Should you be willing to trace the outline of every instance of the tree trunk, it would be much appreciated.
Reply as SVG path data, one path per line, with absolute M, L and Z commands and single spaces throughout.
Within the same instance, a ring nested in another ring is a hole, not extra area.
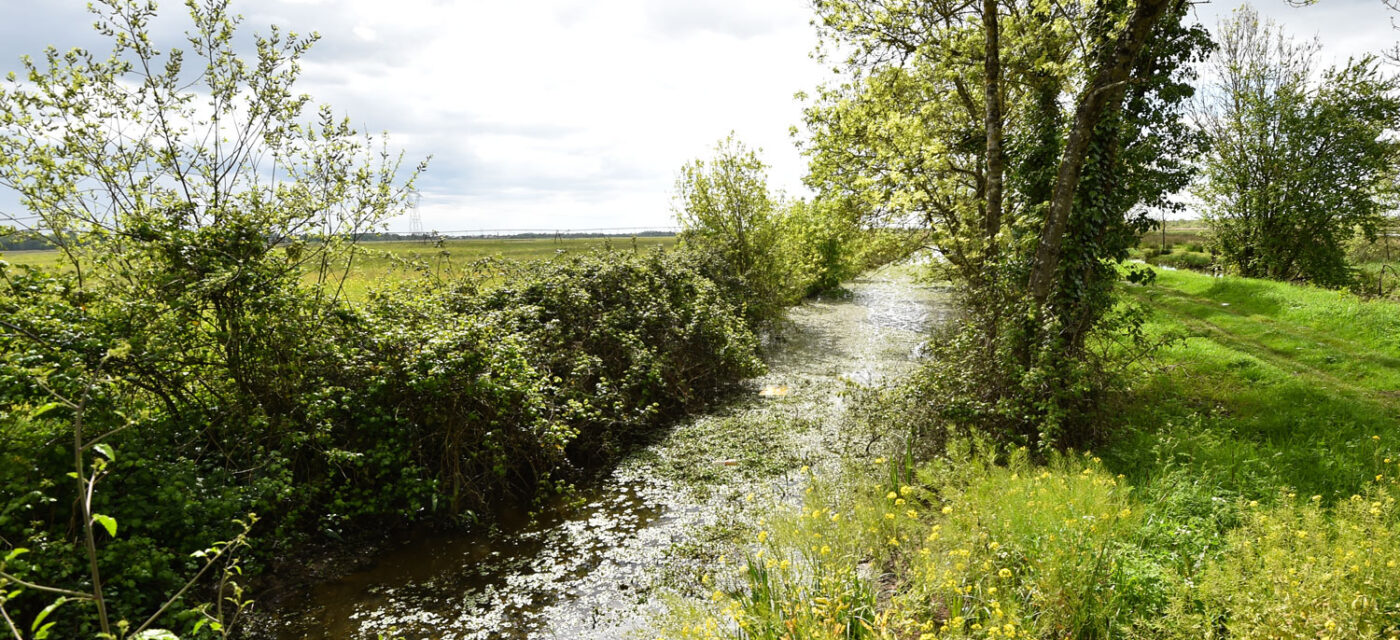
M 1104 113 L 1120 104 L 1123 85 L 1139 54 L 1146 44 L 1156 24 L 1173 0 L 1139 0 L 1126 27 L 1112 46 L 1112 51 L 1100 56 L 1093 77 L 1080 95 L 1073 125 L 1067 140 L 1046 219 L 1042 229 L 1029 280 L 1028 289 L 1037 310 L 1043 308 L 1048 298 L 1058 265 L 1067 220 L 1073 205 L 1082 170 L 1094 129 Z
M 983 0 L 982 9 L 986 41 L 985 64 L 985 109 L 987 185 L 984 230 L 987 244 L 986 255 L 990 259 L 997 254 L 996 238 L 1002 225 L 1004 160 L 1002 144 L 1003 124 L 1000 85 L 999 35 L 997 0 Z

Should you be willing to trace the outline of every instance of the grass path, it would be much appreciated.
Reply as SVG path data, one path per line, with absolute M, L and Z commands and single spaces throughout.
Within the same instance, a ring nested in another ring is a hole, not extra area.
M 1127 432 L 1104 455 L 1138 483 L 1179 469 L 1224 493 L 1268 497 L 1283 485 L 1326 497 L 1328 501 L 1351 495 L 1373 475 L 1376 448 L 1400 449 L 1400 304 L 1390 301 L 1366 301 L 1346 293 L 1244 278 L 1217 278 L 1190 272 L 1166 271 L 1152 287 L 1129 287 L 1130 297 L 1148 304 L 1157 312 L 1148 329 L 1158 335 L 1181 334 L 1187 339 L 1159 354 L 1165 370 L 1146 372 L 1123 412 Z
M 1213 301 L 1176 292 L 1166 292 L 1155 301 L 1156 308 L 1169 314 L 1172 320 L 1179 323 L 1195 337 L 1208 339 L 1224 347 L 1259 359 L 1279 369 L 1304 378 L 1315 386 L 1338 390 L 1369 401 L 1400 408 L 1400 393 L 1395 390 L 1400 378 L 1400 360 L 1370 353 L 1364 345 L 1323 335 L 1310 328 L 1294 325 L 1285 327 L 1268 319 L 1252 318 L 1241 312 L 1227 311 L 1232 317 L 1225 323 L 1203 318 L 1200 309 L 1212 310 Z M 1241 332 L 1238 325 L 1251 323 L 1264 330 L 1252 332 Z

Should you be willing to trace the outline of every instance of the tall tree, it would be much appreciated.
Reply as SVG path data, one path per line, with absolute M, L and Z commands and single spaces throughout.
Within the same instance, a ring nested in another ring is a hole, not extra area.
M 1392 187 L 1400 148 L 1387 132 L 1400 126 L 1400 83 L 1380 72 L 1377 59 L 1369 56 L 1316 74 L 1317 41 L 1296 42 L 1246 4 L 1220 25 L 1220 47 L 1212 62 L 1213 84 L 1200 101 L 1194 117 L 1198 127 L 1207 134 L 1211 149 L 1204 163 L 1204 180 L 1196 190 L 1222 257 L 1243 275 L 1342 286 L 1353 279 L 1345 258 L 1345 244 L 1358 228 L 1373 237 L 1385 213 L 1397 204 Z
M 878 0 L 816 0 L 818 23 L 825 41 L 846 54 L 842 80 L 822 88 L 807 111 L 812 187 L 858 201 L 884 219 L 925 224 L 948 272 L 960 286 L 980 358 L 994 373 L 979 381 L 985 405 L 1008 417 L 1014 437 L 1023 441 L 1065 440 L 1035 425 L 1054 414 L 1066 390 L 1083 386 L 1069 370 L 1084 371 L 1084 342 L 1112 306 L 1112 288 L 1119 272 L 1107 262 L 1122 259 L 1144 224 L 1143 207 L 1165 204 L 1167 195 L 1187 183 L 1194 135 L 1178 122 L 1182 104 L 1190 94 L 1190 63 L 1209 45 L 1203 29 L 1181 26 L 1189 6 L 1180 0 L 1106 0 L 1082 5 L 1012 0 L 929 0 L 897 3 Z

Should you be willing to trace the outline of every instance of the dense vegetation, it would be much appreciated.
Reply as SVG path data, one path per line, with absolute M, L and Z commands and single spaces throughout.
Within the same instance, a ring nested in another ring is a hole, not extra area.
M 837 473 L 812 476 L 802 505 L 778 505 L 738 543 L 742 570 L 708 576 L 712 595 L 676 604 L 668 633 L 677 637 L 795 638 L 1062 637 L 1368 638 L 1400 635 L 1400 592 L 1396 588 L 1400 445 L 1393 394 L 1400 306 L 1347 293 L 1234 276 L 1257 275 L 1337 287 L 1357 283 L 1357 268 L 1375 260 L 1396 175 L 1394 80 L 1368 58 L 1315 78 L 1307 72 L 1311 49 L 1295 47 L 1246 9 L 1222 29 L 1215 86 L 1193 101 L 1192 66 L 1216 49 L 1178 4 L 1096 3 L 1082 13 L 1014 2 L 892 4 L 856 1 L 815 3 L 823 32 L 847 58 L 842 83 L 824 88 L 808 112 L 813 184 L 824 193 L 863 200 L 869 211 L 926 224 L 944 261 L 934 267 L 959 287 L 965 317 L 935 335 L 926 369 L 898 388 L 867 394 L 857 414 L 864 431 L 885 436 L 883 454 L 851 456 Z M 1205 196 L 1210 230 L 1158 241 L 1143 208 L 1172 209 L 1167 197 L 1195 181 Z M 1166 266 L 1215 271 L 1226 278 L 1124 264 L 1129 256 Z M 1132 67 L 1126 87 L 1109 81 L 1117 63 Z
M 47 265 L 0 265 L 0 451 L 0 541 L 0 612 L 13 635 L 144 637 L 165 626 L 189 637 L 232 632 L 247 603 L 244 576 L 320 541 L 348 541 L 391 526 L 427 520 L 471 524 L 506 502 L 525 504 L 562 491 L 660 425 L 762 369 L 756 332 L 802 294 L 818 290 L 857 269 L 854 221 L 825 223 L 828 209 L 794 203 L 792 214 L 764 211 L 780 228 L 764 240 L 784 243 L 793 258 L 758 274 L 708 239 L 713 221 L 693 219 L 683 251 L 617 250 L 531 261 L 491 261 L 414 270 L 412 278 L 351 297 L 365 252 L 356 241 L 403 207 L 414 178 L 325 109 L 304 123 L 307 99 L 290 93 L 312 39 L 277 32 L 255 39 L 257 58 L 242 62 L 226 3 L 192 5 L 194 55 L 208 66 L 198 78 L 214 103 L 212 114 L 193 108 L 180 51 L 159 52 L 147 36 L 154 8 L 115 1 L 96 8 L 100 30 L 114 39 L 112 58 L 52 52 L 0 94 L 0 115 L 6 123 L 0 177 L 43 221 L 57 252 Z M 140 125 L 163 133 L 136 145 L 121 143 L 118 127 Z M 40 133 L 54 117 L 74 122 L 60 140 Z M 199 132 L 237 136 L 238 144 L 203 147 Z M 776 282 L 795 293 L 767 299 Z M 287 178 L 267 183 L 266 170 Z
M 693 601 L 675 609 L 673 637 L 838 638 L 916 637 L 1375 638 L 1400 633 L 1400 592 L 1394 576 L 1400 561 L 1400 437 L 1395 418 L 1400 305 L 1337 292 L 1259 280 L 1164 271 L 1153 286 L 1127 288 L 1128 295 L 1157 309 L 1144 331 L 1178 339 L 1132 371 L 1138 382 L 1114 400 L 1102 419 L 1114 427 L 1094 455 L 1070 452 L 1036 456 L 1026 449 L 1000 447 L 981 436 L 952 436 L 936 455 L 855 456 L 841 473 L 816 477 L 801 507 L 779 506 L 741 542 L 747 566 L 705 602 Z M 907 388 L 883 392 L 865 412 L 876 429 L 888 429 L 890 411 L 908 416 L 908 396 L 923 397 L 916 379 Z
M 1383 292 L 1390 238 L 1382 214 L 1394 199 L 1400 88 L 1369 58 L 1312 78 L 1309 49 L 1281 40 L 1246 9 L 1213 42 L 1183 0 L 1110 0 L 1061 6 L 1022 0 L 816 0 L 814 20 L 839 74 L 806 104 L 809 200 L 773 193 L 760 155 L 731 136 L 682 169 L 674 187 L 678 240 L 528 260 L 456 260 L 442 247 L 417 245 L 409 259 L 361 246 L 408 205 L 419 171 L 293 89 L 314 39 L 274 30 L 245 43 L 225 2 L 190 3 L 190 51 L 157 49 L 150 36 L 154 5 L 111 0 L 94 8 L 111 56 L 51 49 L 0 88 L 0 180 L 41 223 L 7 246 L 52 245 L 54 253 L 0 267 L 0 626 L 15 637 L 211 637 L 232 635 L 249 602 L 248 577 L 322 544 L 352 544 L 404 524 L 482 525 L 503 505 L 539 506 L 763 367 L 760 339 L 794 303 L 919 246 L 932 249 L 931 270 L 956 288 L 960 314 L 930 342 L 930 362 L 901 387 L 852 393 L 858 418 L 883 451 L 853 456 L 840 475 L 811 476 L 801 512 L 777 508 L 738 549 L 746 565 L 707 601 L 677 601 L 674 634 L 703 637 L 1382 637 L 1400 634 L 1396 398 L 1400 306 L 1346 292 L 1235 276 L 1258 276 Z M 1211 230 L 1153 244 L 1143 235 L 1194 180 Z M 1196 98 L 1196 65 L 1214 54 L 1222 84 Z M 1225 279 L 1128 263 L 1135 256 L 1159 265 L 1228 272 Z
M 812 168 L 809 182 L 825 195 L 853 200 L 886 220 L 925 225 L 970 318 L 950 349 L 940 353 L 955 402 L 949 409 L 1006 442 L 1040 447 L 1083 443 L 1093 436 L 1090 417 L 1105 384 L 1093 341 L 1100 335 L 1132 336 L 1132 322 L 1113 311 L 1117 268 L 1148 223 L 1145 206 L 1171 207 L 1168 196 L 1188 183 L 1197 135 L 1180 119 L 1192 91 L 1192 66 L 1211 46 L 1203 28 L 1183 24 L 1189 5 L 1181 2 L 1099 3 L 1055 11 L 1031 2 L 930 2 L 907 4 L 860 2 L 816 2 L 818 24 L 831 50 L 844 52 L 842 80 L 823 88 L 807 110 Z M 967 64 L 968 56 L 986 64 Z
M 1223 262 L 1244 276 L 1303 280 L 1327 286 L 1344 286 L 1354 280 L 1346 258 L 1346 243 L 1356 232 L 1373 240 L 1385 213 L 1395 208 L 1396 143 L 1384 133 L 1400 120 L 1400 98 L 1396 79 L 1382 72 L 1375 55 L 1349 61 L 1345 66 L 1317 71 L 1318 42 L 1294 42 L 1246 5 L 1218 29 L 1221 46 L 1212 66 L 1214 80 L 1195 119 L 1209 140 L 1210 152 L 1204 158 L 1205 179 L 1197 191 Z

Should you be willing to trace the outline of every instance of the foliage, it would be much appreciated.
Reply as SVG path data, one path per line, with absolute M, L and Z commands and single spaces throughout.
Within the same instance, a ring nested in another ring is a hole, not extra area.
M 1393 578 L 1400 565 L 1400 509 L 1397 505 L 1400 485 L 1393 480 L 1374 484 L 1327 510 L 1321 506 L 1321 496 L 1299 501 L 1297 495 L 1287 491 L 1271 509 L 1252 500 L 1239 506 L 1245 515 L 1243 524 L 1230 532 L 1219 560 L 1200 573 L 1194 591 L 1178 593 L 1169 612 L 1171 623 L 1161 625 L 1162 637 L 1193 638 L 1361 638 L 1393 636 L 1400 632 L 1400 584 Z
M 937 2 L 906 4 L 835 1 L 817 3 L 817 21 L 828 46 L 846 53 L 842 83 L 823 87 L 805 113 L 811 137 L 804 150 L 811 157 L 810 183 L 823 197 L 849 199 L 887 224 L 923 226 L 944 262 L 937 266 L 958 285 L 966 319 L 954 344 L 965 351 L 957 360 L 972 383 L 948 391 L 972 393 L 963 406 L 992 414 L 962 414 L 1007 441 L 1037 446 L 1072 445 L 1091 436 L 1092 409 L 1100 404 L 1105 364 L 1097 360 L 1091 335 L 1113 340 L 1134 338 L 1133 316 L 1113 312 L 1117 268 L 1149 224 L 1143 207 L 1171 207 L 1166 196 L 1188 183 L 1197 136 L 1178 118 L 1191 92 L 1191 64 L 1209 47 L 1204 29 L 1183 26 L 1187 4 L 1104 2 L 1052 10 L 1035 3 L 985 3 L 980 12 L 971 3 Z M 982 60 L 999 56 L 999 76 L 992 78 L 968 60 Z M 989 47 L 989 15 L 998 18 L 998 47 Z M 1003 134 L 1008 142 L 1004 147 L 990 143 Z
M 1210 268 L 1215 262 L 1215 258 L 1207 253 L 1187 250 L 1179 252 L 1145 256 L 1147 262 L 1154 265 L 1197 270 L 1204 270 Z
M 59 260 L 44 267 L 0 265 L 0 553 L 29 550 L 5 566 L 4 609 L 25 625 L 48 614 L 40 584 L 90 598 L 52 618 L 54 636 L 136 635 L 158 624 L 185 634 L 229 633 L 244 596 L 189 552 L 221 539 L 242 550 L 236 519 L 257 511 L 263 522 L 245 538 L 257 555 L 247 563 L 250 573 L 316 539 L 343 542 L 381 530 L 377 525 L 429 519 L 470 523 L 504 501 L 529 501 L 565 488 L 588 468 L 762 367 L 744 300 L 761 300 L 743 269 L 733 269 L 724 254 L 610 252 L 517 265 L 490 261 L 463 269 L 405 265 L 421 276 L 352 305 L 345 285 L 365 252 L 354 243 L 403 206 L 414 176 L 400 177 L 399 160 L 324 110 L 308 114 L 309 98 L 292 94 L 302 56 L 314 40 L 280 32 L 253 39 L 249 60 L 225 2 L 191 3 L 191 54 L 155 50 L 148 26 L 155 6 L 114 0 L 95 8 L 99 30 L 114 42 L 111 57 L 52 50 L 0 89 L 0 184 L 16 191 L 59 251 Z M 828 268 L 816 248 L 813 269 Z M 736 274 L 719 284 L 707 274 Z
M 751 291 L 754 295 L 743 300 L 745 316 L 758 323 L 774 320 L 783 307 L 797 299 L 803 290 L 790 281 L 783 256 L 777 249 L 783 236 L 783 204 L 768 191 L 765 166 L 756 151 L 746 147 L 731 134 L 716 145 L 712 160 L 696 159 L 686 163 L 676 181 L 673 207 L 682 230 L 680 243 L 692 250 L 712 255 L 711 264 L 715 266 L 714 279 L 735 291 Z
M 1246 4 L 1220 26 L 1221 46 L 1212 66 L 1215 80 L 1202 101 L 1195 121 L 1209 138 L 1211 151 L 1204 161 L 1204 181 L 1197 190 L 1215 241 L 1224 259 L 1243 276 L 1304 280 L 1327 286 L 1343 286 L 1353 281 L 1344 250 L 1355 229 L 1373 239 L 1383 216 L 1397 203 L 1393 186 L 1400 150 L 1388 132 L 1400 122 L 1400 94 L 1396 79 L 1382 73 L 1376 58 L 1368 56 L 1313 75 L 1320 43 L 1294 41 Z
M 761 373 L 763 366 L 756 356 L 757 338 L 721 289 L 702 275 L 702 262 L 689 254 L 652 252 L 641 256 L 606 254 L 519 265 L 503 285 L 481 295 L 475 302 L 452 300 L 463 308 L 505 328 L 527 345 L 533 365 L 556 385 L 549 392 L 553 413 L 566 419 L 579 433 L 572 445 L 576 460 L 614 456 L 623 445 L 660 421 L 696 407 L 732 382 Z
M 857 214 L 849 206 L 826 200 L 807 201 L 799 200 L 790 203 L 782 218 L 782 234 L 778 249 L 788 263 L 788 278 L 802 285 L 801 295 L 810 296 L 839 287 L 841 283 L 874 265 L 863 259 L 870 257 L 865 248 L 869 243 L 866 237 L 869 233 L 860 227 Z M 869 262 L 885 263 L 888 259 L 875 258 Z
M 1398 523 L 1395 466 L 1329 509 L 1319 496 L 1304 499 L 1285 491 L 1272 501 L 1224 500 L 1200 492 L 1174 475 L 1164 476 L 1155 488 L 1164 493 L 1146 497 L 1092 456 L 1052 454 L 1047 464 L 1030 464 L 1024 449 L 1002 457 L 992 449 L 955 439 L 947 456 L 920 467 L 915 481 L 894 485 L 882 477 L 893 462 L 877 457 L 838 477 L 813 477 L 801 510 L 778 506 L 743 548 L 748 560 L 732 584 L 724 574 L 712 577 L 721 586 L 708 600 L 675 606 L 665 638 L 882 638 L 887 637 L 1026 638 L 1379 637 L 1400 630 L 1393 573 L 1400 556 L 1394 534 Z
M 986 450 L 955 440 L 947 457 L 920 467 L 916 480 L 897 485 L 879 479 L 892 462 L 880 457 L 864 463 L 845 478 L 815 478 L 800 513 L 783 508 L 766 521 L 750 549 L 742 586 L 730 592 L 715 592 L 712 606 L 679 621 L 674 637 L 828 638 L 936 637 L 1101 637 L 1115 635 L 1137 615 L 1164 608 L 1172 581 L 1132 544 L 1143 520 L 1127 486 L 1086 456 L 1057 457 L 1046 468 L 1028 464 L 1024 449 L 1004 466 L 993 464 Z M 703 616 L 729 624 L 728 632 L 707 635 Z
M 864 227 L 856 201 L 828 199 L 786 201 L 769 193 L 766 181 L 766 168 L 757 151 L 748 149 L 731 134 L 716 145 L 713 158 L 688 161 L 677 180 L 674 210 L 683 229 L 679 237 L 682 248 L 707 256 L 705 271 L 743 310 L 748 321 L 761 325 L 777 319 L 785 308 L 806 297 L 830 290 L 862 271 L 906 256 L 915 246 L 899 232 L 884 233 Z

